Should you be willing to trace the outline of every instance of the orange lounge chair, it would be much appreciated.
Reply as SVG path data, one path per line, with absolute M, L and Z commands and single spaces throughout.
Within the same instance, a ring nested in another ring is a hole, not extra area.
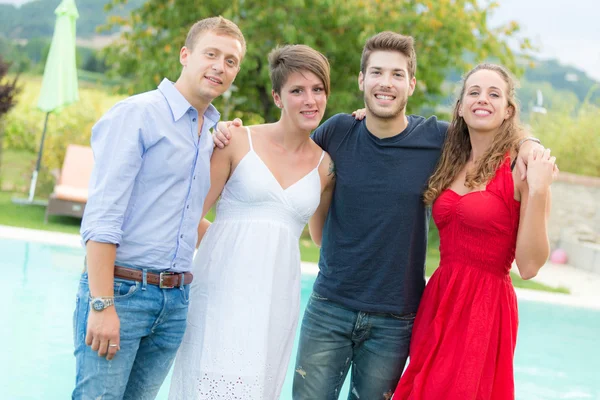
M 94 164 L 94 159 L 91 147 L 70 144 L 67 148 L 64 161 L 58 181 L 49 199 L 45 217 L 46 223 L 49 215 L 60 215 L 77 217 L 82 218 L 84 210 L 88 197 L 88 189 L 90 178 Z

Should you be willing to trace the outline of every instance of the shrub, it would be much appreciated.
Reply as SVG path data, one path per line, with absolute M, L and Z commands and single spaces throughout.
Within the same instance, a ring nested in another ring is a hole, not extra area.
M 76 103 L 66 107 L 59 112 L 50 114 L 48 122 L 41 169 L 39 177 L 37 194 L 44 197 L 50 193 L 54 185 L 54 179 L 50 172 L 61 168 L 67 145 L 74 144 L 89 145 L 92 125 L 112 106 L 123 97 L 107 94 L 102 88 L 86 87 L 81 87 L 79 91 L 80 100 Z M 38 152 L 45 117 L 45 113 L 36 107 L 41 87 L 41 77 L 25 77 L 26 86 L 19 97 L 19 103 L 6 117 L 4 147 L 14 150 L 25 150 L 32 153 Z
M 550 109 L 546 115 L 532 115 L 530 122 L 534 134 L 541 139 L 544 146 L 552 150 L 552 155 L 557 156 L 557 163 L 561 171 L 584 175 L 600 177 L 600 137 L 597 126 L 600 115 L 600 107 L 586 102 L 575 112 L 565 109 Z
M 21 89 L 17 86 L 18 76 L 8 80 L 7 75 L 11 64 L 4 61 L 3 57 L 0 55 L 0 169 L 2 164 L 4 128 L 4 117 L 16 104 L 16 97 L 20 90 Z

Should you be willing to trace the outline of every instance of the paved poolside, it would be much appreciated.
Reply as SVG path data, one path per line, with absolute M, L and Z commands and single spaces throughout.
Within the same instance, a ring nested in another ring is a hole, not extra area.
M 596 309 L 600 309 L 600 275 L 580 270 L 568 265 L 559 265 L 547 263 L 533 280 L 554 287 L 563 286 L 570 290 L 572 294 L 564 294 L 517 288 L 515 289 L 518 297 L 525 300 L 545 302 Z M 81 247 L 79 235 L 4 226 L 0 224 L 0 238 L 12 239 L 70 247 Z M 306 274 L 316 275 L 318 268 L 316 263 L 302 262 L 302 271 Z M 513 270 L 518 274 L 515 266 Z

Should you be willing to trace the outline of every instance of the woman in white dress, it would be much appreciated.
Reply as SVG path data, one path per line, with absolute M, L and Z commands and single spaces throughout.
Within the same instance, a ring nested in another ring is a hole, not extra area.
M 195 258 L 186 333 L 176 359 L 169 399 L 220 399 L 273 400 L 279 398 L 291 354 L 299 313 L 301 271 L 300 266 L 299 238 L 304 227 L 312 215 L 311 223 L 324 220 L 328 211 L 334 184 L 333 164 L 328 154 L 312 141 L 309 135 L 319 124 L 324 114 L 330 87 L 328 60 L 322 54 L 305 45 L 292 45 L 273 50 L 269 55 L 270 73 L 275 104 L 281 109 L 281 118 L 275 123 L 232 129 L 235 139 L 223 149 L 216 149 L 211 160 L 211 187 L 204 206 L 205 215 L 221 194 L 214 222 L 206 232 Z M 199 235 L 203 234 L 204 221 L 199 228 Z

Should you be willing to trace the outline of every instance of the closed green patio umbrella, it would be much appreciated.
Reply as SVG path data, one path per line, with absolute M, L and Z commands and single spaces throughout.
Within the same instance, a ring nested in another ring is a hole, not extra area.
M 56 18 L 55 29 L 45 67 L 40 95 L 37 107 L 46 113 L 43 131 L 35 169 L 32 175 L 28 200 L 19 202 L 32 204 L 34 201 L 35 189 L 43 152 L 44 143 L 48 120 L 50 113 L 55 113 L 65 106 L 75 102 L 79 99 L 76 63 L 76 42 L 76 20 L 79 15 L 74 0 L 63 0 L 55 10 Z

